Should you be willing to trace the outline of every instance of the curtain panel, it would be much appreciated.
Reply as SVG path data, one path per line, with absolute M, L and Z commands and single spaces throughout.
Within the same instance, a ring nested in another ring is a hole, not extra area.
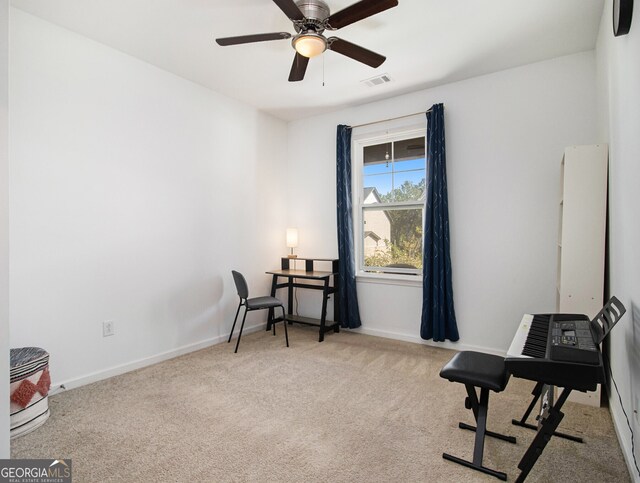
M 444 106 L 436 103 L 427 113 L 427 168 L 426 201 L 423 234 L 424 232 L 423 255 L 423 301 L 420 338 L 442 342 L 446 340 L 457 341 L 459 337 L 454 307 L 450 250 L 447 183 L 444 114 Z
M 339 125 L 337 129 L 337 162 L 336 166 L 337 194 L 337 226 L 339 261 L 338 293 L 340 301 L 338 311 L 341 327 L 348 328 L 356 328 L 361 326 L 356 286 L 355 271 L 354 240 L 352 203 L 351 137 L 352 133 L 351 126 Z

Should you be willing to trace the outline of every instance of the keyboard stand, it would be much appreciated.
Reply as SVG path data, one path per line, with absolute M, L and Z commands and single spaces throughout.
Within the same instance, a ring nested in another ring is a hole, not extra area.
M 537 403 L 543 391 L 544 383 L 538 381 L 532 392 L 533 399 L 524 414 L 520 420 L 512 419 L 512 424 L 518 426 L 534 430 L 538 430 L 538 426 L 526 422 Z M 552 435 L 579 443 L 584 443 L 583 438 L 560 432 L 554 431 Z
M 571 392 L 571 388 L 564 388 L 559 398 L 550 408 L 547 416 L 541 418 L 541 423 L 537 433 L 518 465 L 521 472 L 515 483 L 523 483 L 534 465 L 553 435 L 556 435 L 555 431 L 565 415 L 560 410 Z

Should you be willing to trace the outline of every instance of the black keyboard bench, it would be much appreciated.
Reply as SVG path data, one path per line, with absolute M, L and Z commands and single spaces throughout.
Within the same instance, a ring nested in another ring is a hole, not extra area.
M 516 444 L 516 438 L 486 430 L 486 424 L 488 407 L 489 391 L 502 392 L 508 383 L 509 375 L 505 369 L 504 358 L 488 354 L 470 351 L 464 351 L 456 354 L 444 367 L 440 373 L 441 377 L 450 381 L 464 384 L 467 391 L 468 396 L 465 400 L 465 407 L 472 410 L 476 421 L 476 427 L 460 422 L 458 428 L 475 431 L 476 435 L 472 462 L 444 453 L 443 458 L 498 478 L 507 481 L 506 473 L 487 468 L 482 465 L 485 435 Z M 480 395 L 479 400 L 476 389 L 480 388 Z

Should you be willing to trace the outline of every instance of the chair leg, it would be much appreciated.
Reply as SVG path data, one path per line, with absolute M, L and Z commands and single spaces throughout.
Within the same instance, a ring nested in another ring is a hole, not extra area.
M 283 313 L 283 323 L 285 331 L 286 347 L 289 347 L 288 335 L 287 324 L 286 313 L 284 307 L 285 306 L 281 306 Z
M 233 332 L 235 328 L 239 312 L 242 305 L 240 302 L 235 316 L 233 325 L 228 339 L 228 343 L 230 343 L 232 336 Z
M 272 322 L 272 335 L 275 336 L 276 336 L 276 323 L 274 322 Z
M 237 353 L 241 337 L 245 321 L 246 317 L 248 311 L 246 309 L 245 311 L 241 325 L 239 334 L 234 352 L 235 353 Z
M 465 402 L 465 407 L 472 410 L 476 423 L 478 423 L 480 402 L 478 400 L 477 393 L 475 387 L 467 384 L 465 386 L 468 396 Z M 487 430 L 485 425 L 485 435 L 506 441 L 515 444 L 517 439 L 513 436 L 509 436 Z M 477 430 L 476 426 L 469 425 L 460 421 L 458 428 L 473 431 Z M 488 389 L 487 391 L 487 406 L 488 404 Z M 481 396 L 482 398 L 482 391 Z
M 270 330 L 273 323 L 274 315 L 274 310 L 273 308 L 269 308 L 268 311 L 268 317 L 267 322 L 266 331 L 269 331 Z
M 488 402 L 488 396 L 489 390 L 483 387 L 481 390 L 480 402 L 478 407 L 477 424 L 477 428 L 475 432 L 475 441 L 474 446 L 473 465 L 482 466 L 484 443 L 486 429 Z
M 482 465 L 488 406 L 489 390 L 485 388 L 481 388 L 480 398 L 479 402 L 474 388 L 467 386 L 470 400 L 469 408 L 473 410 L 477 426 L 475 429 L 475 440 L 473 456 L 473 461 L 471 462 L 443 452 L 443 458 L 467 467 L 495 477 L 506 482 L 507 478 L 506 473 L 487 468 Z
M 508 442 L 513 444 L 517 443 L 516 437 L 512 436 L 505 435 L 486 430 L 485 435 Z M 474 426 L 466 424 L 467 423 L 459 422 L 459 428 L 475 432 L 477 428 Z

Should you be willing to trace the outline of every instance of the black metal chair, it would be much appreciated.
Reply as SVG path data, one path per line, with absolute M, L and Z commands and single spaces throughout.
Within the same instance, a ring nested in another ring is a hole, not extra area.
M 494 470 L 483 466 L 484 439 L 486 435 L 512 443 L 516 443 L 516 438 L 486 430 L 489 391 L 500 392 L 506 387 L 509 377 L 504 364 L 504 358 L 493 355 L 470 351 L 464 351 L 456 354 L 445 366 L 440 372 L 440 376 L 452 382 L 457 382 L 465 385 L 468 396 L 465 400 L 465 407 L 472 410 L 476 421 L 476 427 L 460 422 L 459 428 L 476 432 L 472 462 L 443 452 L 443 458 L 506 481 L 507 477 L 506 473 Z M 480 388 L 480 395 L 479 400 L 476 388 Z
M 285 330 L 286 347 L 289 347 L 288 334 L 286 320 L 286 313 L 283 303 L 278 299 L 274 297 L 268 296 L 249 298 L 249 292 L 246 280 L 241 273 L 231 270 L 240 300 L 230 335 L 229 336 L 228 343 L 230 342 L 233 334 L 241 306 L 245 306 L 245 311 L 241 325 L 234 353 L 237 353 L 247 313 L 247 312 L 256 310 L 271 309 L 279 306 L 282 310 L 282 319 Z M 275 319 L 270 321 L 273 329 L 273 335 L 276 336 L 275 323 L 281 319 Z

